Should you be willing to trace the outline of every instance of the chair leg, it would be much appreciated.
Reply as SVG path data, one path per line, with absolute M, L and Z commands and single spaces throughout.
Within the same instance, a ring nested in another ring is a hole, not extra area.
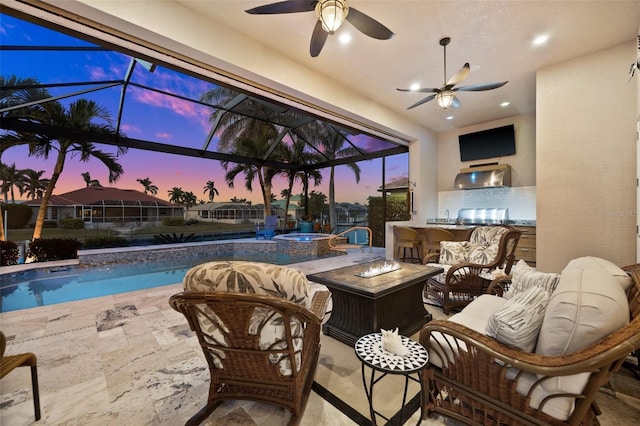
M 40 406 L 39 393 L 38 379 L 37 370 L 37 366 L 31 366 L 31 373 L 32 383 L 33 397 L 35 416 L 36 421 L 40 420 L 41 416 Z

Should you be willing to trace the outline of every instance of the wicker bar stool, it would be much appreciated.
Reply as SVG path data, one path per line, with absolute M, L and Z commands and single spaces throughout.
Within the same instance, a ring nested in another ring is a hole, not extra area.
M 35 416 L 36 421 L 40 420 L 41 416 L 40 408 L 38 384 L 37 369 L 37 359 L 35 354 L 31 353 L 26 353 L 14 355 L 9 355 L 5 356 L 6 342 L 5 336 L 0 330 L 0 351 L 1 355 L 0 362 L 0 379 L 4 378 L 5 376 L 16 368 L 26 366 L 31 367 L 31 377 L 32 381 L 33 397 Z
M 419 263 L 422 261 L 421 256 L 422 242 L 419 233 L 412 228 L 395 226 L 394 229 L 394 240 L 396 255 L 396 257 L 400 259 L 404 262 L 408 260 Z M 407 249 L 410 249 L 410 256 L 407 258 Z M 402 256 L 400 256 L 400 249 L 402 249 Z M 416 252 L 413 252 L 415 248 Z

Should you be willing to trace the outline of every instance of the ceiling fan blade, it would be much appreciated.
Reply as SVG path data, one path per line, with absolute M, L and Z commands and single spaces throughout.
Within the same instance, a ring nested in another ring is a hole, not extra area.
M 455 91 L 485 91 L 495 89 L 503 86 L 509 82 L 505 81 L 506 82 L 480 84 L 464 86 L 458 88 L 452 89 Z
M 436 95 L 434 94 L 435 95 L 431 95 L 423 99 L 408 107 L 407 110 L 411 109 L 418 106 L 430 101 L 434 99 Z
M 271 14 L 292 13 L 314 11 L 317 1 L 286 0 L 249 9 L 244 11 L 251 14 Z
M 320 53 L 328 37 L 328 33 L 322 29 L 322 24 L 320 20 L 317 21 L 312 34 L 310 46 L 310 55 L 313 57 L 317 57 Z
M 385 40 L 393 37 L 394 33 L 381 23 L 352 7 L 349 7 L 349 12 L 346 19 L 348 21 L 361 32 L 368 36 L 376 39 Z
M 429 88 L 411 89 L 403 89 L 397 88 L 396 90 L 404 92 L 410 92 L 429 93 L 436 93 L 443 89 L 433 88 Z
M 465 63 L 462 68 L 447 81 L 445 85 L 445 89 L 450 89 L 454 86 L 458 84 L 468 77 L 470 72 L 470 68 L 469 63 Z
M 453 100 L 449 108 L 458 108 L 462 105 L 461 104 L 458 98 L 454 95 L 454 96 Z

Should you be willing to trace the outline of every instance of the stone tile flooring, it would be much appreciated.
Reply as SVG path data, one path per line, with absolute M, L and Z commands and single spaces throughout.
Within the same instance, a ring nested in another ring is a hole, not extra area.
M 181 425 L 205 404 L 208 387 L 208 371 L 195 338 L 186 338 L 191 335 L 185 317 L 169 308 L 167 301 L 169 296 L 181 290 L 180 283 L 151 289 L 0 314 L 0 327 L 7 337 L 7 354 L 33 352 L 37 354 L 42 414 L 41 422 L 34 422 L 29 370 L 25 368 L 16 369 L 0 382 L 0 425 L 6 425 Z M 222 405 L 204 424 L 211 425 L 285 425 L 289 415 L 281 409 L 263 404 L 239 402 Z M 312 391 L 301 425 L 354 425 L 351 420 L 317 395 Z M 608 393 L 603 396 L 609 400 L 602 424 L 636 424 L 640 403 L 632 398 L 616 398 Z M 345 256 L 292 265 L 308 274 L 385 257 L 379 248 L 372 254 L 355 251 Z M 456 425 L 455 421 L 437 418 L 420 423 Z M 417 412 L 407 424 L 417 424 Z

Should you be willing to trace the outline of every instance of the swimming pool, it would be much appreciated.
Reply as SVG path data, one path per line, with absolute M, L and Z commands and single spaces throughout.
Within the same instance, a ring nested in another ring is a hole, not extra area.
M 230 252 L 207 256 L 159 260 L 145 263 L 115 264 L 100 266 L 69 266 L 54 268 L 37 269 L 11 274 L 2 275 L 0 291 L 0 312 L 5 312 L 90 298 L 180 283 L 186 273 L 192 266 L 212 260 L 248 260 L 283 265 L 318 259 L 318 256 L 302 256 L 271 252 Z

